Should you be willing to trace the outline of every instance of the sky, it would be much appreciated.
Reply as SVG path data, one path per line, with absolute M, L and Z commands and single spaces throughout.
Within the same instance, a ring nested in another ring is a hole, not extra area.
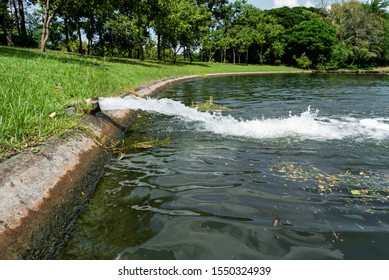
M 261 9 L 269 9 L 281 7 L 286 6 L 292 7 L 299 6 L 307 6 L 307 7 L 315 5 L 314 0 L 248 0 L 248 4 L 249 3 Z

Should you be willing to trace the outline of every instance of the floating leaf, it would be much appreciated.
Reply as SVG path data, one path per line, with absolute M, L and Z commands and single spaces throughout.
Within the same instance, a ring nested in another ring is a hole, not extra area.
M 369 190 L 363 189 L 359 190 L 351 190 L 351 194 L 356 195 L 366 195 L 370 192 L 367 191 Z
M 334 175 L 333 175 L 328 178 L 328 179 L 332 181 L 335 181 L 339 179 Z
M 356 195 L 361 195 L 361 191 L 357 190 L 351 190 L 351 194 Z
M 363 190 L 360 190 L 361 194 L 367 195 L 369 192 L 369 191 L 365 189 L 361 189 Z

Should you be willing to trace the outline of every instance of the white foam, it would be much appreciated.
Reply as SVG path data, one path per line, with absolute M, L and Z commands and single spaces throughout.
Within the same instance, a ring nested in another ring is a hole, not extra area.
M 319 112 L 308 109 L 299 115 L 294 115 L 290 113 L 288 117 L 280 118 L 266 118 L 247 120 L 240 120 L 230 116 L 225 116 L 209 112 L 200 112 L 195 108 L 191 108 L 186 106 L 180 102 L 165 98 L 159 99 L 148 98 L 146 99 L 133 96 L 127 96 L 123 98 L 100 98 L 99 102 L 101 110 L 110 110 L 125 109 L 142 110 L 172 116 L 176 116 L 187 122 L 193 122 L 197 123 L 197 129 L 223 135 L 238 136 L 251 138 L 264 139 L 291 137 L 296 137 L 300 139 L 310 139 L 322 141 L 347 138 L 384 140 L 389 138 L 389 118 L 371 118 L 359 119 L 347 116 L 334 118 L 328 117 L 318 117 Z

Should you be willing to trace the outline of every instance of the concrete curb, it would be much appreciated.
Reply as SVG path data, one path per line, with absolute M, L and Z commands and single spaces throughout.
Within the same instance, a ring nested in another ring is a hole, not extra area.
M 89 116 L 84 119 L 84 123 L 94 131 L 88 135 L 79 131 L 69 132 L 68 140 L 54 139 L 39 147 L 38 152 L 26 152 L 19 154 L 0 164 L 0 259 L 46 259 L 53 256 L 70 222 L 74 219 L 93 191 L 97 182 L 101 176 L 105 165 L 110 156 L 109 151 L 103 147 L 123 135 L 122 127 L 128 127 L 132 115 L 132 111 L 123 111 L 119 112 L 112 112 L 110 116 L 101 113 L 94 116 Z
M 24 152 L 0 163 L 0 259 L 49 259 L 53 257 L 63 241 L 68 228 L 93 192 L 98 181 L 102 175 L 105 165 L 111 156 L 109 149 L 103 148 L 116 140 L 120 140 L 133 119 L 134 112 L 130 110 L 123 110 L 119 111 L 101 112 L 85 117 L 84 124 L 90 127 L 93 133 L 87 133 L 79 131 L 69 132 L 69 137 L 65 140 L 57 139 L 49 141 L 43 145 L 35 152 Z M 203 76 L 193 75 L 155 82 L 136 89 L 137 93 L 142 96 L 151 95 L 171 84 L 190 79 L 198 78 Z M 214 76 L 283 73 L 308 73 L 306 71 L 288 72 L 224 73 L 204 75 L 209 77 Z

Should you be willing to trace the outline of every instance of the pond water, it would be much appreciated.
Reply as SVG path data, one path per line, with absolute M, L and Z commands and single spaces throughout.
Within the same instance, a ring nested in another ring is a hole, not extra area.
M 139 109 L 138 116 L 129 129 L 120 154 L 107 165 L 105 173 L 90 201 L 75 223 L 73 231 L 57 258 L 62 259 L 315 259 L 389 259 L 389 126 L 389 80 L 387 75 L 347 75 L 269 74 L 195 79 L 171 86 L 154 98 L 145 100 L 131 97 L 119 104 Z M 208 101 L 212 95 L 214 104 L 226 106 L 222 112 L 201 112 L 190 106 Z M 107 100 L 107 106 L 116 106 Z

